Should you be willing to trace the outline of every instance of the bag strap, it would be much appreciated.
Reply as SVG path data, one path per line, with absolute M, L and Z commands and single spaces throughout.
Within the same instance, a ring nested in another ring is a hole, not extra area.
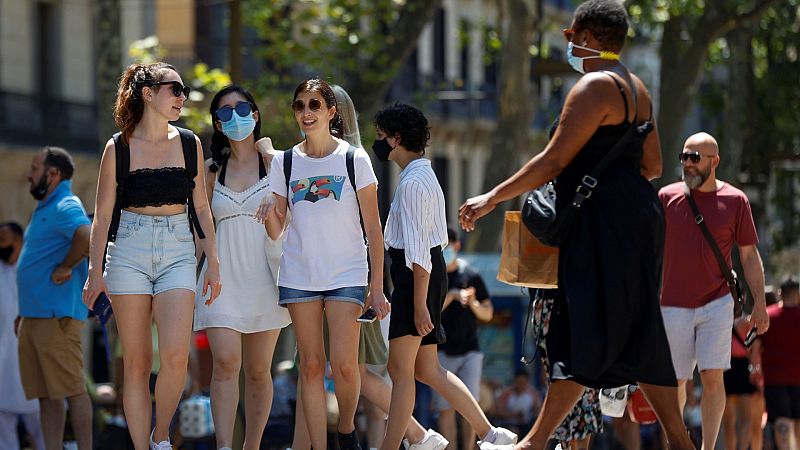
M 693 212 L 695 223 L 699 226 L 706 241 L 711 248 L 728 286 L 732 292 L 735 287 L 735 280 L 731 269 L 728 265 L 717 243 L 711 234 L 696 203 L 690 194 L 687 186 L 685 190 L 684 194 Z M 733 300 L 737 301 L 740 299 L 735 299 Z
M 351 145 L 346 152 L 346 164 L 347 174 L 354 192 L 356 201 L 358 206 L 360 223 L 365 245 L 368 245 L 368 241 L 366 235 L 363 217 L 361 213 L 360 204 L 358 197 L 358 192 L 356 186 L 355 169 L 354 164 L 355 166 L 354 160 L 356 148 Z
M 285 179 L 285 183 L 287 195 L 287 208 L 289 208 L 291 204 L 291 197 L 289 188 L 290 178 L 292 169 L 293 147 L 283 151 L 284 156 L 283 159 L 283 170 Z
M 635 133 L 638 126 L 638 110 L 637 103 L 638 99 L 636 86 L 627 71 L 624 76 L 631 87 L 635 114 L 633 119 L 626 132 L 618 142 L 608 151 L 591 172 L 583 177 L 576 189 L 576 193 L 571 204 L 576 208 L 580 208 L 583 202 L 591 196 L 593 191 L 596 187 L 599 179 L 608 166 L 620 156 L 626 147 L 626 145 Z M 606 71 L 601 71 L 613 79 L 625 99 L 626 121 L 627 119 L 627 101 L 624 88 L 620 82 L 613 76 Z
M 117 187 L 116 188 L 116 198 L 108 233 L 108 242 L 115 242 L 120 221 L 122 206 L 122 200 L 124 193 L 125 182 L 129 172 L 130 164 L 130 154 L 128 145 L 124 143 L 120 132 L 113 134 L 113 139 L 115 146 L 115 167 Z
M 184 157 L 186 176 L 189 182 L 190 188 L 190 193 L 188 199 L 188 213 L 190 225 L 190 229 L 197 234 L 198 238 L 205 239 L 205 235 L 199 222 L 194 205 L 193 197 L 193 193 L 195 186 L 195 179 L 198 174 L 197 163 L 197 148 L 196 139 L 194 133 L 190 130 L 176 127 L 180 135 Z

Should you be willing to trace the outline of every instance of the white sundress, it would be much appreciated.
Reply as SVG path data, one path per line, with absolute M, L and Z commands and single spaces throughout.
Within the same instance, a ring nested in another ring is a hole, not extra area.
M 276 281 L 280 262 L 282 242 L 270 240 L 263 225 L 255 220 L 255 213 L 263 196 L 269 192 L 267 177 L 263 177 L 258 182 L 241 192 L 234 191 L 216 181 L 213 193 L 211 207 L 216 223 L 216 237 L 222 286 L 221 294 L 209 307 L 204 303 L 210 294 L 202 296 L 202 284 L 206 268 L 205 264 L 198 280 L 194 326 L 195 331 L 213 327 L 229 328 L 245 334 L 286 327 L 291 321 L 288 311 L 278 305 L 278 290 Z

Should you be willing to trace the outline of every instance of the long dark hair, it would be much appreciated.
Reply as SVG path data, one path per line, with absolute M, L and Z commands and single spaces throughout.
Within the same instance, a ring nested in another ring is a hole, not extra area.
M 337 107 L 336 97 L 334 92 L 330 85 L 322 79 L 315 78 L 304 81 L 298 85 L 294 93 L 293 102 L 299 94 L 306 91 L 312 91 L 319 92 L 323 98 L 328 108 Z M 343 120 L 337 108 L 334 116 L 329 123 L 329 130 L 332 136 L 343 139 Z
M 142 87 L 162 81 L 167 69 L 177 72 L 174 66 L 163 62 L 158 62 L 149 64 L 133 64 L 128 67 L 120 78 L 114 110 L 114 122 L 122 134 L 123 142 L 128 143 L 135 127 L 142 120 L 144 109 L 144 102 L 142 98 Z M 157 91 L 159 86 L 150 87 Z
M 255 127 L 253 131 L 255 140 L 260 139 L 261 116 L 255 100 L 252 94 L 244 88 L 238 85 L 232 84 L 221 89 L 213 98 L 210 105 L 210 112 L 213 124 L 218 120 L 215 114 L 218 109 L 222 97 L 235 92 L 243 96 L 251 105 L 253 111 L 259 112 Z M 212 172 L 216 172 L 230 156 L 230 152 L 224 152 L 225 148 L 230 149 L 230 143 L 227 137 L 214 125 L 210 148 L 212 156 L 212 162 L 209 168 Z

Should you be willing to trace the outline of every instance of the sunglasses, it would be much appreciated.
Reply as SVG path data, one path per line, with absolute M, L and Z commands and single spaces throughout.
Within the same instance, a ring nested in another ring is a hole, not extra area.
M 153 86 L 170 85 L 173 93 L 175 97 L 180 97 L 181 93 L 188 99 L 191 88 L 182 84 L 177 81 L 164 81 L 160 82 L 156 82 L 147 84 L 147 86 Z
M 226 122 L 231 120 L 234 110 L 239 117 L 245 117 L 249 115 L 253 112 L 253 108 L 251 104 L 245 101 L 242 101 L 237 103 L 234 107 L 229 106 L 225 106 L 221 107 L 215 111 L 215 115 L 219 121 Z
M 714 156 L 703 155 L 698 152 L 681 152 L 678 156 L 681 163 L 685 163 L 688 159 L 693 163 L 699 163 L 704 156 L 711 158 Z
M 312 112 L 316 112 L 320 110 L 322 106 L 322 102 L 316 98 L 312 98 L 307 102 L 308 107 Z M 292 108 L 296 113 L 300 113 L 304 111 L 307 104 L 300 100 L 295 100 L 292 104 Z
M 571 42 L 573 38 L 577 31 L 575 29 L 571 28 L 566 28 L 562 30 L 562 32 L 565 38 L 568 42 Z

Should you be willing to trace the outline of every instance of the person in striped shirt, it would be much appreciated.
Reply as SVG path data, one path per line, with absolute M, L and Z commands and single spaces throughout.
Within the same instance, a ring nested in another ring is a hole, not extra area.
M 431 135 L 428 121 L 418 109 L 404 104 L 396 104 L 378 112 L 375 119 L 377 135 L 372 148 L 380 162 L 392 160 L 402 169 L 385 228 L 385 243 L 392 261 L 390 270 L 394 289 L 391 296 L 392 310 L 389 334 L 389 358 L 388 369 L 393 385 L 386 435 L 381 450 L 395 450 L 399 446 L 413 409 L 415 394 L 415 378 L 430 386 L 447 400 L 469 423 L 483 441 L 512 448 L 518 437 L 509 430 L 492 426 L 462 381 L 440 366 L 437 354 L 437 345 L 446 341 L 445 334 L 441 324 L 442 305 L 447 291 L 447 268 L 441 251 L 448 243 L 445 213 L 444 195 L 431 166 L 431 161 L 423 157 Z

